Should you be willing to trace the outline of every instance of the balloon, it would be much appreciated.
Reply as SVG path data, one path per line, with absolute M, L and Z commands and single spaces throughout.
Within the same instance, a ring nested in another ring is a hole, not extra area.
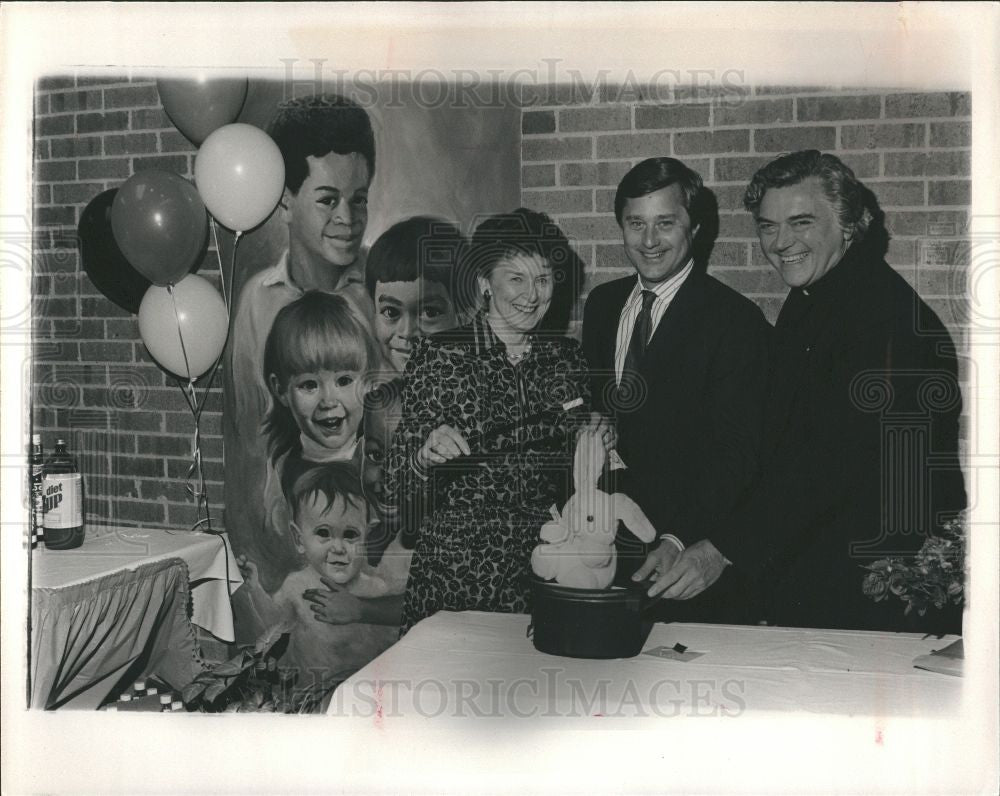
M 135 270 L 121 251 L 114 238 L 111 223 L 112 204 L 119 189 L 110 189 L 93 198 L 82 213 L 78 227 L 82 265 L 92 283 L 111 301 L 133 314 L 137 313 L 142 297 L 151 283 L 147 278 Z
M 246 99 L 248 88 L 248 78 L 231 79 L 208 79 L 202 75 L 192 79 L 158 79 L 156 83 L 163 108 L 177 129 L 198 147 L 213 131 L 236 120 Z
M 178 283 L 199 259 L 207 241 L 207 218 L 204 206 L 197 192 L 189 182 L 174 173 L 157 170 L 149 170 L 135 174 L 123 184 L 113 202 L 111 218 L 114 237 L 128 261 L 155 285 Z
M 224 301 L 213 285 L 202 277 L 192 274 L 170 287 L 153 286 L 149 288 L 140 305 L 138 319 L 140 335 L 151 356 L 165 369 L 185 379 L 198 377 L 205 373 L 221 355 L 227 338 L 228 316 Z
M 280 150 L 270 136 L 258 128 L 248 124 L 231 124 L 220 128 L 208 137 L 197 153 L 194 168 L 197 189 L 210 213 L 225 227 L 238 232 L 249 230 L 266 220 L 280 200 L 284 187 L 284 165 Z

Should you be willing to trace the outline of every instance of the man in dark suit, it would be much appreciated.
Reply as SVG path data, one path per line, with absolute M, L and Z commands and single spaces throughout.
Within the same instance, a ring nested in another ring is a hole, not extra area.
M 639 577 L 666 572 L 682 550 L 693 556 L 708 545 L 705 532 L 730 510 L 756 470 L 762 418 L 769 327 L 756 305 L 705 273 L 705 263 L 696 263 L 693 253 L 700 234 L 710 226 L 713 205 L 700 176 L 676 159 L 651 158 L 635 166 L 621 181 L 615 199 L 616 218 L 622 229 L 625 252 L 638 274 L 594 287 L 586 302 L 583 326 L 583 347 L 592 371 L 592 398 L 597 409 L 616 418 L 618 434 L 617 451 L 626 468 L 617 473 L 616 488 L 634 498 L 661 536 L 651 551 L 625 532 L 619 536 L 619 583 L 638 571 Z M 664 619 L 741 622 L 757 619 L 738 572 L 731 572 L 718 591 L 690 603 L 662 604 Z
M 762 251 L 791 289 L 776 324 L 771 360 L 761 469 L 756 482 L 732 515 L 700 531 L 711 541 L 707 553 L 696 560 L 683 552 L 650 591 L 672 597 L 695 596 L 714 583 L 729 562 L 764 585 L 771 621 L 781 625 L 889 630 L 917 629 L 895 599 L 876 603 L 863 594 L 864 564 L 875 558 L 916 551 L 927 535 L 965 506 L 965 491 L 957 456 L 960 401 L 954 345 L 937 316 L 884 260 L 887 241 L 874 198 L 837 157 L 811 150 L 780 157 L 757 172 L 746 190 L 744 204 L 754 217 Z

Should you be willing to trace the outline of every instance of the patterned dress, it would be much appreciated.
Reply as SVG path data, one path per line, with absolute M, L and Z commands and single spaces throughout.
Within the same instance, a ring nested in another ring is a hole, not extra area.
M 577 342 L 564 338 L 536 338 L 524 358 L 514 366 L 507 358 L 505 348 L 480 314 L 469 326 L 418 340 L 406 368 L 402 418 L 389 453 L 385 485 L 387 499 L 399 507 L 403 522 L 418 529 L 402 621 L 403 631 L 439 610 L 474 610 L 522 613 L 528 609 L 530 553 L 539 540 L 539 527 L 550 518 L 549 507 L 563 502 L 572 490 L 572 460 L 576 430 L 590 405 L 586 366 Z M 472 461 L 461 457 L 422 473 L 414 458 L 431 431 L 444 423 L 453 426 L 471 442 Z M 573 411 L 562 411 L 563 404 L 581 404 Z

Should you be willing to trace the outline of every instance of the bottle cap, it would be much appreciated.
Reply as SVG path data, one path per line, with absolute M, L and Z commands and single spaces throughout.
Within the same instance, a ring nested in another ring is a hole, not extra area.
M 115 712 L 118 710 L 117 705 L 113 704 L 109 704 L 111 705 L 106 706 L 105 710 L 111 712 Z
M 171 703 L 171 711 L 179 711 L 183 710 L 183 703 L 180 701 L 175 701 Z
M 61 438 L 57 438 L 56 443 L 54 443 L 58 446 L 62 445 L 62 446 L 66 445 L 66 443 L 65 439 Z
M 158 693 L 158 689 L 154 687 L 149 687 L 146 692 L 148 696 L 156 695 Z
M 41 445 L 41 435 L 36 433 L 32 435 L 31 441 L 33 445 Z
M 132 695 L 126 692 L 121 694 L 119 698 L 119 702 L 128 702 L 132 700 Z
M 169 705 L 172 701 L 170 693 L 159 694 L 159 703 L 162 705 Z
M 133 689 L 138 692 L 146 691 L 146 683 L 144 679 L 141 679 L 134 682 Z

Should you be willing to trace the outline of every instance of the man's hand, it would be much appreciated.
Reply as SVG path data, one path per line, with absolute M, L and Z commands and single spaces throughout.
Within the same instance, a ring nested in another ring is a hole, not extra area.
M 664 599 L 677 599 L 684 600 L 693 598 L 715 583 L 721 575 L 727 563 L 726 559 L 710 541 L 706 539 L 693 544 L 678 555 L 670 568 L 663 572 L 649 591 L 649 596 L 661 595 Z
M 663 540 L 658 547 L 649 553 L 644 563 L 632 576 L 632 581 L 639 582 L 655 577 L 656 581 L 653 588 L 660 583 L 662 576 L 671 569 L 676 559 L 680 556 L 681 552 L 676 545 L 668 540 Z M 654 592 L 650 588 L 649 596 L 654 596 Z
M 344 591 L 329 589 L 310 589 L 303 592 L 303 598 L 310 602 L 314 617 L 319 621 L 336 625 L 359 622 L 362 617 L 361 601 L 356 597 Z

